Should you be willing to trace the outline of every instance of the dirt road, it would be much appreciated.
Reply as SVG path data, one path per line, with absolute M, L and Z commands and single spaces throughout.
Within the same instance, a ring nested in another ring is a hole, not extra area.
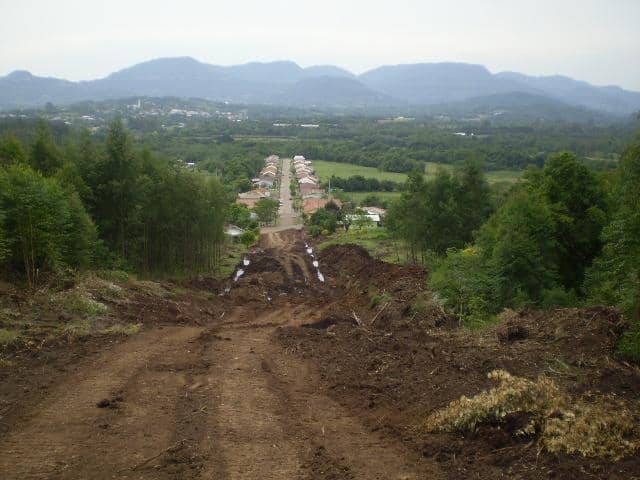
M 30 392 L 28 406 L 14 414 L 6 434 L 0 439 L 0 476 L 3 480 L 34 479 L 108 479 L 115 478 L 192 479 L 262 479 L 323 478 L 399 479 L 440 478 L 435 466 L 401 445 L 397 440 L 364 426 L 355 413 L 325 394 L 320 376 L 311 364 L 286 350 L 274 337 L 280 327 L 313 323 L 319 316 L 315 293 L 323 288 L 310 274 L 313 268 L 302 250 L 300 232 L 285 231 L 266 235 L 262 252 L 254 256 L 244 278 L 233 287 L 230 297 L 212 301 L 225 302 L 226 310 L 220 319 L 200 318 L 195 326 L 162 325 L 144 331 L 120 343 L 105 346 L 98 354 L 80 361 L 58 378 L 57 385 L 38 398 L 38 392 Z M 240 296 L 260 288 L 258 282 L 277 274 L 281 276 L 281 293 L 270 293 L 274 299 L 260 303 L 240 301 Z
M 291 175 L 291 159 L 285 157 L 282 161 L 282 165 L 280 175 L 280 199 L 282 203 L 279 209 L 279 216 L 276 229 L 281 230 L 297 226 L 301 227 L 300 219 L 293 209 L 293 202 L 291 199 L 290 187 Z

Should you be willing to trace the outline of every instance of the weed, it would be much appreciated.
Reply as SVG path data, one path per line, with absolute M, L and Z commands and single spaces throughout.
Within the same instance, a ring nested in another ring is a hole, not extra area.
M 62 304 L 64 309 L 70 313 L 74 313 L 80 315 L 90 317 L 106 313 L 108 311 L 108 307 L 104 304 L 90 298 L 85 294 L 79 290 L 75 290 L 63 298 Z
M 19 340 L 20 334 L 17 330 L 13 330 L 1 328 L 0 331 L 0 345 L 5 346 L 14 343 Z
M 126 283 L 130 280 L 130 276 L 127 272 L 120 270 L 100 270 L 96 272 L 98 277 L 104 280 L 112 282 Z
M 640 325 L 635 325 L 625 333 L 619 343 L 618 348 L 619 353 L 625 357 L 638 363 L 640 363 Z
M 188 293 L 188 290 L 185 288 L 178 286 L 174 286 L 172 290 L 175 295 L 184 295 Z
M 62 335 L 67 337 L 68 343 L 72 343 L 75 340 L 89 335 L 92 329 L 92 324 L 89 320 L 84 320 L 78 322 L 70 323 L 62 327 L 61 332 Z
M 388 293 L 384 293 L 380 295 L 375 295 L 371 298 L 370 303 L 370 307 L 373 308 L 381 304 L 389 302 L 392 298 Z
M 0 358 L 0 368 L 9 368 L 13 366 L 14 366 L 15 363 L 13 361 L 6 359 Z

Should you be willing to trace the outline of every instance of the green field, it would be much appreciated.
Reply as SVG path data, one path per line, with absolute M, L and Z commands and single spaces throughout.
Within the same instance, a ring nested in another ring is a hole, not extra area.
M 345 192 L 345 194 L 351 198 L 355 202 L 359 204 L 364 198 L 370 195 L 376 195 L 381 199 L 390 202 L 400 197 L 401 192 Z
M 515 183 L 521 178 L 523 171 L 501 170 L 497 170 L 485 173 L 487 180 L 489 184 L 493 184 L 501 182 Z
M 406 180 L 407 175 L 403 173 L 385 172 L 376 168 L 344 163 L 316 160 L 314 164 L 315 169 L 321 180 L 326 180 L 332 175 L 339 177 L 345 178 L 356 175 L 360 175 L 366 178 L 375 178 L 379 180 L 389 180 L 402 183 Z M 491 184 L 499 182 L 507 182 L 514 183 L 521 177 L 522 171 L 502 170 L 486 172 L 487 181 Z M 425 165 L 425 173 L 428 178 L 432 178 L 435 174 L 438 168 L 443 168 L 447 170 L 453 170 L 453 166 L 445 164 L 429 163 Z
M 492 184 L 500 182 L 505 182 L 514 183 L 519 180 L 522 174 L 522 171 L 506 170 L 497 170 L 485 172 L 485 176 L 489 184 Z M 428 162 L 425 167 L 425 174 L 427 178 L 432 178 L 436 173 L 439 167 L 452 171 L 454 167 L 451 165 L 434 163 Z
M 376 168 L 344 163 L 319 160 L 315 160 L 313 163 L 315 169 L 321 180 L 327 180 L 332 175 L 339 177 L 346 178 L 351 176 L 360 175 L 366 178 L 375 178 L 379 180 L 389 180 L 402 183 L 406 180 L 407 174 L 382 171 Z

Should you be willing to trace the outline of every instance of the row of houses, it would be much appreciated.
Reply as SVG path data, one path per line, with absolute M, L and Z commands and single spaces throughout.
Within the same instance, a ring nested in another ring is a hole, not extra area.
M 332 201 L 341 207 L 340 199 L 328 197 L 325 192 L 320 186 L 320 182 L 318 177 L 315 172 L 312 161 L 308 160 L 303 155 L 296 155 L 293 159 L 293 167 L 303 201 L 303 210 L 305 214 L 309 215 L 322 208 L 328 203 Z
M 249 209 L 254 208 L 257 202 L 262 199 L 271 198 L 271 190 L 277 181 L 280 159 L 278 155 L 271 155 L 264 159 L 265 164 L 257 178 L 252 179 L 254 189 L 250 191 L 241 193 L 238 195 L 237 202 L 246 205 Z
M 342 207 L 342 203 L 339 199 L 327 194 L 320 186 L 319 179 L 315 173 L 312 162 L 301 155 L 296 155 L 293 160 L 293 166 L 303 201 L 303 210 L 305 214 L 309 215 L 320 209 L 325 207 L 329 202 L 335 203 L 338 207 Z M 361 213 L 350 215 L 348 219 L 353 222 L 360 221 L 365 218 L 376 226 L 381 224 L 386 213 L 385 209 L 373 206 L 360 206 Z
M 271 155 L 265 159 L 265 165 L 257 178 L 252 179 L 254 185 L 259 188 L 273 188 L 276 182 L 278 175 L 279 164 L 280 160 L 279 156 L 275 155 Z

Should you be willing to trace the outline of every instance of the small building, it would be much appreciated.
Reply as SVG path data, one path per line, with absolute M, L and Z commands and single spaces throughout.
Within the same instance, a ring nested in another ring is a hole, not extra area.
M 303 197 L 315 194 L 321 194 L 324 192 L 323 191 L 318 185 L 314 184 L 306 183 L 302 183 L 304 184 L 299 184 L 300 192 Z
M 373 206 L 363 206 L 360 208 L 369 214 L 374 215 L 379 215 L 382 219 L 386 214 L 386 210 L 382 208 Z
M 312 178 L 308 176 L 307 176 L 300 178 L 298 181 L 299 185 L 308 184 L 313 185 L 317 185 L 317 181 Z
M 365 218 L 369 220 L 373 225 L 380 226 L 381 220 L 380 215 L 376 214 L 371 214 L 366 213 L 362 214 L 355 214 L 345 215 L 345 219 L 352 223 L 358 222 Z
M 300 155 L 295 155 L 293 159 L 295 161 L 302 161 L 304 162 L 306 160 L 304 156 Z
M 238 198 L 235 203 L 245 204 L 249 208 L 255 207 L 256 203 L 260 200 L 264 198 L 269 198 L 271 195 L 267 189 L 263 188 L 259 188 L 250 191 L 238 194 Z
M 270 166 L 266 167 L 261 170 L 261 175 L 272 174 L 270 175 L 276 176 L 277 174 L 277 168 L 274 166 Z
M 274 176 L 268 175 L 263 175 L 255 181 L 253 182 L 256 186 L 260 187 L 269 188 L 273 188 L 274 185 L 276 180 Z
M 336 198 L 304 198 L 303 209 L 304 213 L 309 215 L 326 206 L 328 203 L 333 202 L 340 208 L 342 204 L 340 200 Z

